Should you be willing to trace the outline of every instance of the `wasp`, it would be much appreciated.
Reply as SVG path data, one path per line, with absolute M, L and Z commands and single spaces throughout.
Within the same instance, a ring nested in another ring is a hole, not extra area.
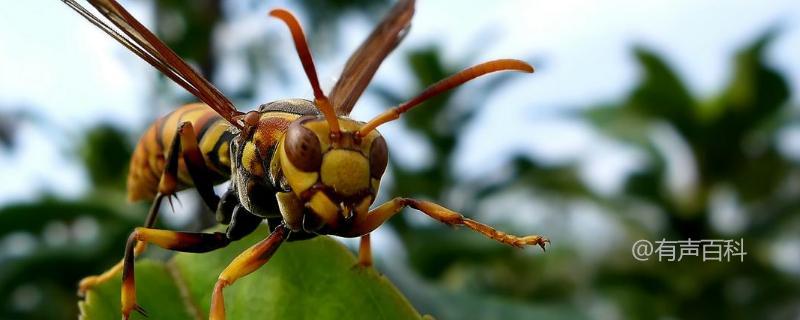
M 359 264 L 366 267 L 372 264 L 369 234 L 405 207 L 413 208 L 447 225 L 466 227 L 494 240 L 513 246 L 539 245 L 544 249 L 549 240 L 539 235 L 516 236 L 505 233 L 429 201 L 401 197 L 373 207 L 388 160 L 387 142 L 375 128 L 395 119 L 430 98 L 480 76 L 497 71 L 533 72 L 533 68 L 523 61 L 508 59 L 489 61 L 463 70 L 430 86 L 417 96 L 378 115 L 366 122 L 351 119 L 348 115 L 384 59 L 408 33 L 415 6 L 414 0 L 402 0 L 397 3 L 349 59 L 338 81 L 327 95 L 320 88 L 314 62 L 299 21 L 285 9 L 271 10 L 270 15 L 284 22 L 290 31 L 299 58 L 313 91 L 313 100 L 289 99 L 271 102 L 245 113 L 237 110 L 233 103 L 146 28 L 115 0 L 87 0 L 105 19 L 100 18 L 73 0 L 61 0 L 79 14 L 199 99 L 200 103 L 186 105 L 155 121 L 139 140 L 131 160 L 127 184 L 129 200 L 153 200 L 143 227 L 135 228 L 128 239 L 122 261 L 102 274 L 85 278 L 79 285 L 81 293 L 122 271 L 121 312 L 125 320 L 134 311 L 146 313 L 136 302 L 134 261 L 148 243 L 174 251 L 202 253 L 218 249 L 251 233 L 266 220 L 271 232 L 266 238 L 238 255 L 219 276 L 213 291 L 210 319 L 225 319 L 224 289 L 265 264 L 284 241 L 301 240 L 320 235 L 360 237 Z M 180 232 L 153 228 L 163 199 L 170 199 L 180 190 L 194 187 L 207 206 L 215 213 L 218 222 L 227 226 L 225 232 Z M 213 185 L 230 180 L 229 189 L 220 196 L 215 193 Z

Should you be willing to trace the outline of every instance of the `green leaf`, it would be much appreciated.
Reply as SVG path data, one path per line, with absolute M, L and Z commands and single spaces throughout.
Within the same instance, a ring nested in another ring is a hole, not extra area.
M 119 190 L 123 190 L 125 186 L 126 176 L 132 153 L 133 148 L 128 141 L 126 134 L 121 130 L 109 125 L 101 125 L 92 128 L 86 133 L 80 146 L 80 153 L 82 157 L 90 179 L 94 186 L 103 187 L 111 187 Z
M 136 263 L 136 278 L 139 284 L 136 288 L 140 291 L 137 296 L 139 304 L 147 306 L 148 315 L 154 319 L 193 319 L 189 309 L 184 306 L 185 301 L 182 297 L 180 290 L 176 284 L 168 266 L 152 260 L 147 260 Z M 85 300 L 78 303 L 81 313 L 80 319 L 86 320 L 95 319 L 120 319 L 120 299 L 121 277 L 115 277 L 111 280 L 88 292 Z M 136 319 L 145 318 L 137 314 L 131 317 Z
M 374 269 L 357 267 L 355 257 L 348 249 L 329 237 L 321 236 L 310 240 L 284 243 L 271 260 L 255 272 L 239 280 L 225 290 L 226 311 L 229 319 L 381 319 L 421 319 L 419 314 L 389 280 Z M 138 302 L 147 310 L 150 319 L 182 319 L 207 318 L 213 287 L 220 272 L 241 252 L 266 236 L 266 228 L 261 228 L 252 235 L 223 249 L 211 253 L 197 254 L 179 253 L 166 263 L 149 260 L 137 262 L 136 271 Z M 89 292 L 85 301 L 81 302 L 82 319 L 112 319 L 120 317 L 120 279 L 116 276 L 113 281 L 106 282 Z M 135 314 L 131 319 L 145 319 L 141 315 Z
M 748 125 L 752 125 L 774 113 L 788 101 L 790 95 L 787 80 L 778 70 L 768 65 L 765 57 L 766 51 L 776 35 L 776 29 L 771 29 L 736 54 L 733 77 L 717 103 L 722 105 L 723 111 L 731 113 L 741 118 L 741 122 Z M 722 119 L 730 121 L 739 119 Z
M 580 110 L 577 116 L 582 118 L 590 124 L 602 134 L 619 141 L 637 146 L 644 147 L 648 146 L 650 143 L 647 133 L 651 125 L 652 119 L 630 107 L 626 108 L 618 105 L 598 105 L 584 110 Z

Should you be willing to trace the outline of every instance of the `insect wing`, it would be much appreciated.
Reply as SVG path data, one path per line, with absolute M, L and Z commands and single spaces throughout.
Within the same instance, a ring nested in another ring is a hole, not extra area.
M 408 32 L 415 7 L 415 0 L 400 0 L 391 10 L 355 52 L 350 57 L 339 79 L 329 94 L 329 98 L 338 115 L 348 115 L 373 77 L 382 62 L 386 57 L 400 42 Z

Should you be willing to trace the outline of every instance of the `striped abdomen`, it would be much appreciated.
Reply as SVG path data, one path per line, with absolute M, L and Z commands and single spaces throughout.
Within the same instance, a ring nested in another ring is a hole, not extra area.
M 208 172 L 203 173 L 215 184 L 220 183 L 228 179 L 231 173 L 230 160 L 230 143 L 234 136 L 227 121 L 222 118 L 205 104 L 197 103 L 186 105 L 155 121 L 140 139 L 132 157 L 127 181 L 128 197 L 130 201 L 147 200 L 153 199 L 158 190 L 158 185 L 164 168 L 167 152 L 177 132 L 179 124 L 183 122 L 192 122 L 198 141 L 198 145 L 204 157 Z M 181 156 L 178 170 L 179 190 L 194 186 Z

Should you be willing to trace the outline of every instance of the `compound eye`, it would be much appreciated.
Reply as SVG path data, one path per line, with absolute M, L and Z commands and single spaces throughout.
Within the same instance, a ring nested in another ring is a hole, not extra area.
M 387 146 L 385 140 L 382 136 L 379 136 L 373 140 L 370 149 L 370 155 L 369 159 L 370 165 L 370 173 L 373 178 L 380 179 L 385 171 L 387 165 L 388 159 L 388 151 Z
M 288 128 L 284 142 L 284 146 L 287 157 L 295 167 L 303 171 L 308 172 L 318 171 L 320 167 L 322 158 L 321 151 L 321 145 L 315 133 L 302 125 L 302 121 L 297 120 L 291 123 Z

